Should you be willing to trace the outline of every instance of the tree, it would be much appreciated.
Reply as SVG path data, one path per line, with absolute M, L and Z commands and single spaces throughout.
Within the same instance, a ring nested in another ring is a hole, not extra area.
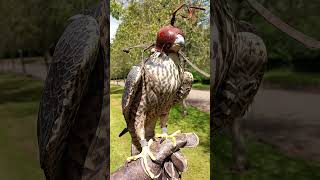
M 320 51 L 309 50 L 302 45 L 285 34 L 281 32 L 267 22 L 259 15 L 248 5 L 246 1 L 241 2 L 233 0 L 229 0 L 233 8 L 235 17 L 240 20 L 244 20 L 249 22 L 253 24 L 257 29 L 259 34 L 265 42 L 268 50 L 268 55 L 269 59 L 274 59 L 278 61 L 280 60 L 290 62 L 295 59 L 298 58 L 308 59 L 318 57 L 320 56 Z M 319 32 L 320 26 L 320 21 L 318 21 L 316 17 L 319 17 L 319 12 L 320 4 L 315 0 L 306 1 L 298 0 L 285 0 L 281 1 L 273 0 L 260 0 L 261 3 L 273 13 L 278 16 L 290 25 L 310 36 L 320 40 Z
M 185 1 L 177 0 L 145 0 L 143 1 L 130 1 L 124 2 L 127 6 L 124 8 L 116 8 L 122 10 L 116 10 L 110 14 L 119 14 L 119 18 L 122 22 L 119 26 L 114 40 L 111 47 L 111 76 L 114 76 L 115 69 L 122 69 L 122 79 L 126 76 L 132 66 L 139 63 L 141 60 L 141 49 L 134 49 L 128 54 L 123 53 L 123 49 L 130 46 L 155 42 L 157 32 L 162 26 L 169 25 L 172 13 L 180 4 L 185 3 Z M 205 71 L 209 72 L 210 39 L 209 10 L 209 0 L 194 0 L 193 5 L 201 6 L 207 9 L 207 12 L 196 11 L 197 22 L 194 22 L 181 18 L 180 15 L 187 16 L 186 12 L 179 12 L 177 17 L 176 26 L 182 29 L 186 36 L 186 46 L 184 50 L 191 61 Z M 148 54 L 143 54 L 145 58 Z M 119 5 L 120 2 L 115 1 Z

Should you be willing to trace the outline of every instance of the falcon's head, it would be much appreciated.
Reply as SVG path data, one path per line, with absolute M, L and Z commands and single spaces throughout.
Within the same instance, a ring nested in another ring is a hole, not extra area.
M 185 43 L 184 37 L 184 33 L 178 28 L 171 25 L 167 26 L 165 26 L 160 29 L 157 34 L 156 46 L 156 50 L 158 51 L 162 51 L 168 53 L 177 52 L 182 48 L 184 47 Z

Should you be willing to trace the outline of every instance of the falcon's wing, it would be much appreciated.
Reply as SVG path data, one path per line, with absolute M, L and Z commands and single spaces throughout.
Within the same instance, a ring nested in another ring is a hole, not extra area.
M 129 109 L 137 91 L 140 83 L 141 81 L 141 73 L 142 73 L 140 64 L 136 66 L 133 66 L 128 75 L 126 80 L 124 92 L 122 98 L 122 111 L 125 118 L 126 120 L 128 117 Z
M 50 67 L 45 84 L 43 93 L 39 109 L 37 129 L 40 158 L 40 163 L 45 172 L 47 178 L 54 175 L 67 145 L 67 138 L 70 133 L 71 126 L 76 126 L 74 120 L 77 115 L 83 94 L 86 92 L 89 76 L 96 63 L 97 57 L 99 50 L 99 28 L 95 19 L 89 16 L 80 15 L 74 18 L 72 22 L 68 25 L 63 34 L 57 43 L 53 57 L 53 61 Z

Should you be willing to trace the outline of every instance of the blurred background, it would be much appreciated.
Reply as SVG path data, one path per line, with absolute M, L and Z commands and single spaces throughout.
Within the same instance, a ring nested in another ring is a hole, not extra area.
M 0 3 L 0 94 L 0 180 L 42 180 L 44 177 L 38 161 L 38 151 L 36 127 L 37 113 L 43 86 L 43 81 L 46 76 L 47 69 L 50 63 L 54 47 L 68 22 L 68 18 L 91 7 L 97 6 L 98 0 L 70 0 L 66 1 L 60 0 L 28 0 L 24 1 L 12 0 L 1 0 Z
M 257 179 L 261 180 L 268 179 L 320 179 L 320 117 L 319 113 L 320 101 L 320 50 L 310 50 L 280 31 L 275 28 L 267 22 L 248 5 L 246 1 L 228 0 L 233 10 L 234 15 L 237 19 L 246 21 L 254 25 L 259 36 L 261 36 L 266 45 L 268 54 L 268 62 L 262 85 L 259 90 L 253 103 L 245 115 L 242 127 L 245 134 L 245 141 L 249 163 L 249 169 L 241 173 L 235 173 L 230 170 L 232 164 L 231 155 L 231 145 L 230 136 L 223 134 L 213 138 L 215 142 L 213 151 L 214 157 L 213 165 L 214 175 L 215 179 Z M 320 28 L 320 3 L 316 0 L 302 1 L 304 0 L 257 0 L 266 8 L 284 21 L 298 30 L 320 41 L 320 36 L 319 32 Z

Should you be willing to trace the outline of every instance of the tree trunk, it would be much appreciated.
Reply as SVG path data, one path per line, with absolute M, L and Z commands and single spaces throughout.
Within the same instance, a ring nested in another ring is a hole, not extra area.
M 25 63 L 24 62 L 23 51 L 21 50 L 19 50 L 20 59 L 21 63 L 21 69 L 23 74 L 26 74 Z
M 50 62 L 51 64 L 52 58 L 50 54 L 50 50 L 48 48 L 45 52 L 44 57 L 44 61 L 46 68 L 46 69 L 48 73 Z

